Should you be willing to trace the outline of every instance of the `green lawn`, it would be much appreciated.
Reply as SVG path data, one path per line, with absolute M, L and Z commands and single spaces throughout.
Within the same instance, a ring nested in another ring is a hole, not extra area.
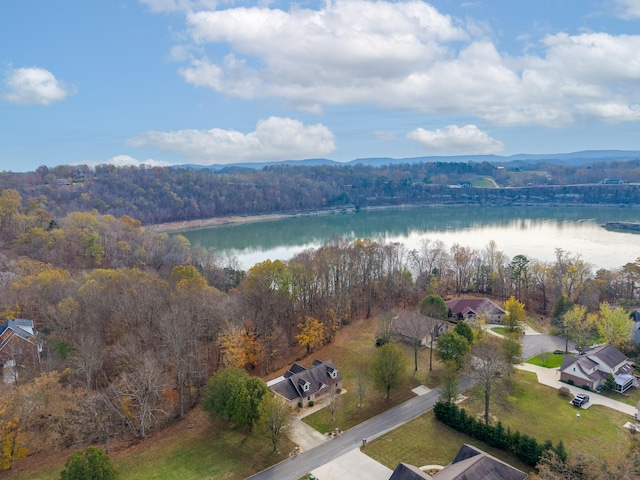
M 426 465 L 446 465 L 451 462 L 463 443 L 471 444 L 526 472 L 531 469 L 514 457 L 500 450 L 491 447 L 468 436 L 451 429 L 435 419 L 432 410 L 385 435 L 367 444 L 362 451 L 384 465 L 393 470 L 401 461 L 418 467 Z
M 473 187 L 478 188 L 497 188 L 497 187 L 496 183 L 490 178 L 487 177 L 483 178 L 477 178 L 472 181 Z
M 546 352 L 538 355 L 526 361 L 527 363 L 547 368 L 557 368 L 561 366 L 564 359 L 564 354 L 556 354 L 552 352 Z
M 323 359 L 330 358 L 344 376 L 343 385 L 346 393 L 340 397 L 341 405 L 336 414 L 335 421 L 331 422 L 331 414 L 326 408 L 304 418 L 305 422 L 324 434 L 337 427 L 342 430 L 346 430 L 416 395 L 410 390 L 422 384 L 432 388 L 439 383 L 438 377 L 441 371 L 441 366 L 434 358 L 433 365 L 434 370 L 429 373 L 429 348 L 420 348 L 418 355 L 418 372 L 415 371 L 413 348 L 409 344 L 397 343 L 405 352 L 407 359 L 407 368 L 403 385 L 391 391 L 391 399 L 385 399 L 386 393 L 376 388 L 370 371 L 366 368 L 365 381 L 366 392 L 362 407 L 358 407 L 359 398 L 357 392 L 357 366 L 370 364 L 376 351 L 375 342 L 375 334 L 376 326 L 374 321 L 361 321 L 349 330 L 348 343 L 337 343 L 323 348 Z
M 509 332 L 509 331 L 510 330 L 505 327 L 494 327 L 490 329 L 492 330 L 492 331 L 500 335 L 506 336 Z
M 491 407 L 491 416 L 501 421 L 505 426 L 529 435 L 542 442 L 549 439 L 556 443 L 562 440 L 570 454 L 580 452 L 590 455 L 604 457 L 613 462 L 625 455 L 633 444 L 637 443 L 623 426 L 625 422 L 631 420 L 629 416 L 601 406 L 591 406 L 585 410 L 579 410 L 580 418 L 576 416 L 577 409 L 571 405 L 568 400 L 559 396 L 557 390 L 538 384 L 534 373 L 520 371 L 514 375 L 513 388 L 500 399 L 493 399 Z M 419 466 L 433 463 L 446 465 L 453 459 L 461 443 L 471 443 L 495 455 L 496 451 L 466 436 L 452 430 L 436 421 L 430 412 L 368 444 L 363 451 L 392 469 L 401 461 Z M 461 405 L 471 413 L 480 416 L 483 412 L 483 400 L 481 392 L 476 391 Z M 500 453 L 498 457 L 526 471 L 525 467 L 516 463 L 513 458 Z

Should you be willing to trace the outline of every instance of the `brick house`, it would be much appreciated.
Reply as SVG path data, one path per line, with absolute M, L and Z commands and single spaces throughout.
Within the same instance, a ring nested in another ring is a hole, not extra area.
M 34 329 L 34 324 L 32 320 L 19 319 L 9 320 L 0 325 L 0 369 L 5 380 L 15 379 L 17 372 L 15 369 L 19 366 L 35 365 L 39 363 L 42 347 L 37 340 L 37 335 Z
M 628 358 L 617 349 L 610 345 L 587 348 L 580 356 L 566 356 L 560 369 L 560 380 L 581 387 L 586 387 L 591 390 L 595 390 L 604 385 L 605 381 L 609 374 L 613 375 L 616 385 L 615 391 L 623 393 L 633 386 L 635 378 L 633 374 L 633 368 Z

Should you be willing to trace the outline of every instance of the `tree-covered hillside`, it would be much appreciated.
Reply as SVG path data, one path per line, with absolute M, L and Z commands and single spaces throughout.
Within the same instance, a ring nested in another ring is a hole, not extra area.
M 635 204 L 640 202 L 640 188 L 629 183 L 640 181 L 640 161 L 598 163 L 579 167 L 547 164 L 535 164 L 509 169 L 489 163 L 432 163 L 398 164 L 376 167 L 362 165 L 326 166 L 301 166 L 279 165 L 230 173 L 217 173 L 209 169 L 146 167 L 119 167 L 104 165 L 91 169 L 85 166 L 40 167 L 36 172 L 22 173 L 0 172 L 0 188 L 17 190 L 26 204 L 47 210 L 53 219 L 59 219 L 74 211 L 93 211 L 118 217 L 127 215 L 146 224 L 151 224 L 226 216 L 297 212 L 336 208 L 407 204 L 468 204 L 491 205 L 540 204 Z M 604 179 L 623 180 L 624 184 L 603 184 Z M 477 188 L 451 188 L 470 185 Z

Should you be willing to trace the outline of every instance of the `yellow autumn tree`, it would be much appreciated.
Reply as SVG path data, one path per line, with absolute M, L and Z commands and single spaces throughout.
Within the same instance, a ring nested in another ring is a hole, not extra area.
M 510 332 L 520 332 L 526 319 L 525 304 L 519 301 L 512 295 L 505 303 L 505 309 L 507 313 L 505 316 L 505 325 Z
M 237 332 L 228 332 L 221 337 L 221 348 L 223 359 L 223 364 L 225 367 L 244 368 L 246 361 L 245 352 L 241 341 Z
M 322 344 L 324 336 L 324 327 L 322 323 L 316 319 L 310 316 L 307 316 L 304 322 L 297 325 L 301 332 L 295 337 L 298 340 L 299 344 L 306 347 L 308 353 L 310 353 L 313 349 Z
M 4 422 L 0 426 L 0 470 L 7 470 L 12 468 L 14 461 L 26 458 L 29 451 L 26 447 L 25 436 L 16 419 L 12 419 Z

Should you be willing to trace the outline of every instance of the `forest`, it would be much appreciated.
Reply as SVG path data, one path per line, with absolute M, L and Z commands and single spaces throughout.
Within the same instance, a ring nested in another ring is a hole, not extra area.
M 585 204 L 633 205 L 640 203 L 640 188 L 633 182 L 640 182 L 640 160 L 621 162 L 600 162 L 585 166 L 568 166 L 545 163 L 532 163 L 508 168 L 491 163 L 400 163 L 377 167 L 363 165 L 329 166 L 307 166 L 273 165 L 258 170 L 231 168 L 216 172 L 212 170 L 177 167 L 117 167 L 112 165 L 39 167 L 35 172 L 20 173 L 0 172 L 0 189 L 14 189 L 35 206 L 46 209 L 55 220 L 73 212 L 95 210 L 100 214 L 118 217 L 126 215 L 141 221 L 143 225 L 235 215 L 254 215 L 274 213 L 296 213 L 320 210 L 406 204 L 480 205 Z M 464 182 L 472 182 L 485 178 L 493 179 L 500 188 L 450 188 Z M 605 179 L 625 181 L 625 184 L 601 184 Z
M 267 375 L 314 345 L 331 342 L 337 331 L 357 317 L 369 318 L 375 310 L 415 309 L 426 293 L 444 296 L 475 292 L 503 301 L 513 295 L 541 316 L 550 315 L 561 298 L 596 310 L 601 303 L 637 305 L 640 259 L 631 259 L 619 269 L 594 271 L 588 260 L 558 248 L 554 262 L 543 262 L 521 255 L 509 259 L 492 241 L 482 250 L 427 240 L 411 252 L 402 244 L 360 239 L 351 242 L 337 238 L 320 248 L 302 252 L 287 262 L 265 261 L 243 272 L 218 257 L 215 251 L 192 245 L 183 236 L 152 233 L 134 213 L 157 212 L 147 222 L 167 220 L 182 215 L 214 215 L 201 209 L 211 199 L 253 192 L 254 197 L 230 197 L 209 206 L 219 215 L 253 202 L 253 208 L 315 208 L 315 203 L 333 197 L 347 183 L 363 192 L 385 192 L 392 197 L 425 173 L 428 167 L 407 165 L 405 169 L 345 169 L 344 173 L 324 167 L 298 173 L 296 169 L 272 168 L 236 176 L 174 169 L 100 167 L 89 173 L 94 179 L 54 185 L 54 178 L 79 176 L 76 167 L 67 171 L 42 169 L 32 174 L 1 174 L 4 187 L 0 194 L 0 322 L 17 318 L 34 321 L 40 349 L 35 359 L 26 348 L 2 352 L 15 362 L 7 388 L 0 390 L 0 468 L 5 469 L 29 454 L 86 443 L 108 444 L 114 439 L 143 438 L 195 407 L 210 376 L 223 365 L 243 368 L 255 375 Z M 471 166 L 446 165 L 452 178 Z M 612 192 L 634 187 L 622 184 L 606 190 Z M 278 180 L 274 188 L 256 188 Z

